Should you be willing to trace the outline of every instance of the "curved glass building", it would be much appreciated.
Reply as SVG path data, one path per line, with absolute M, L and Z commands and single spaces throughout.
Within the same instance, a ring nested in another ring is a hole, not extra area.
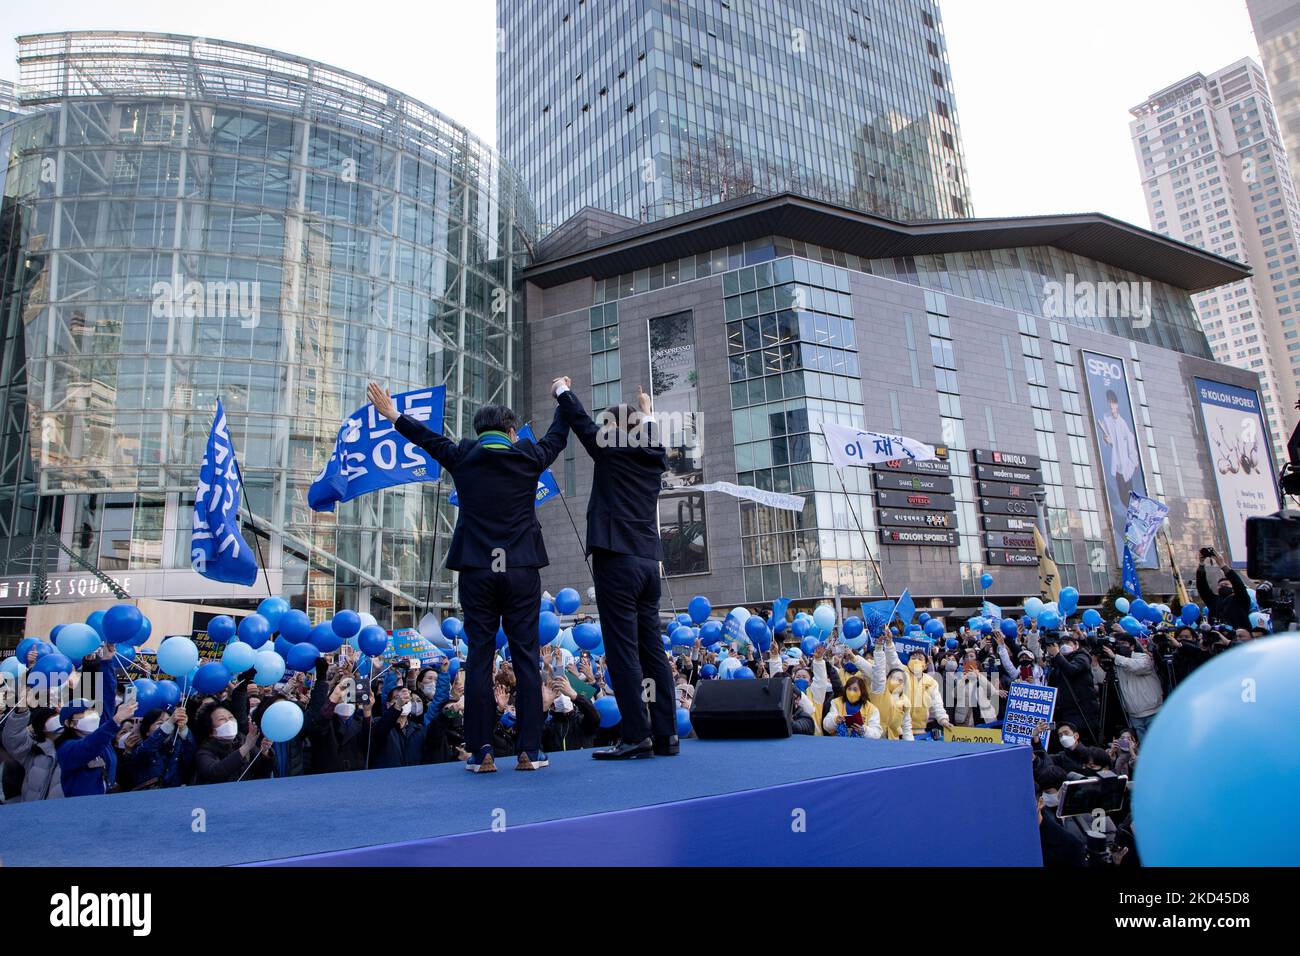
M 342 418 L 363 403 L 367 380 L 387 382 L 393 392 L 445 383 L 448 433 L 460 434 L 483 402 L 514 402 L 519 380 L 521 305 L 513 291 L 534 233 L 535 215 L 514 174 L 474 136 L 436 111 L 371 80 L 308 60 L 242 44 L 173 35 L 78 32 L 20 37 L 18 116 L 0 128 L 0 326 L 3 330 L 3 422 L 0 434 L 0 605 L 106 592 L 109 576 L 133 595 L 246 606 L 267 592 L 207 582 L 190 569 L 190 523 L 197 472 L 218 397 L 227 412 L 272 589 L 312 612 L 357 606 L 396 626 L 451 597 L 448 572 L 431 573 L 430 556 L 440 568 L 453 517 L 443 488 L 416 483 L 368 495 L 321 515 L 307 508 L 307 487 L 326 461 Z

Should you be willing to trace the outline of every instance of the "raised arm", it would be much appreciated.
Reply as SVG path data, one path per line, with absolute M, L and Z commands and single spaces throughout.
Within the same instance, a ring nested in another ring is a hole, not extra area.
M 393 424 L 400 435 L 426 452 L 445 469 L 452 471 L 459 462 L 460 454 L 458 444 L 435 432 L 422 422 L 398 412 L 387 390 L 372 381 L 367 388 L 367 398 L 375 407 L 378 414 Z
M 518 442 L 515 447 L 534 458 L 540 473 L 550 466 L 567 445 L 568 426 L 562 409 L 557 405 L 552 422 L 544 436 L 537 443 Z
M 598 428 L 576 396 L 568 386 L 566 380 L 558 380 L 553 386 L 553 391 L 558 390 L 557 399 L 557 407 L 568 425 L 593 460 L 599 456 L 602 450 L 597 440 Z

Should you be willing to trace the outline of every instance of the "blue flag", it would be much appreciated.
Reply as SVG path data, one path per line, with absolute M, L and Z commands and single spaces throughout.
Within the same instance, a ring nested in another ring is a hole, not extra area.
M 191 561 L 193 569 L 202 576 L 217 581 L 248 586 L 255 582 L 258 569 L 251 550 L 238 528 L 238 517 L 242 494 L 242 483 L 222 404 L 218 399 L 215 416 L 208 440 L 196 490 L 192 526 Z
M 905 588 L 893 609 L 890 620 L 896 617 L 900 619 L 904 625 L 910 624 L 916 610 L 914 600 L 912 599 L 908 590 Z
M 1122 574 L 1122 586 L 1125 591 L 1131 594 L 1136 598 L 1141 598 L 1140 584 L 1131 549 L 1125 544 L 1123 553 Z
M 865 603 L 861 607 L 862 615 L 867 629 L 873 638 L 879 636 L 892 619 L 891 615 L 896 605 L 893 601 L 886 599 Z
M 536 491 L 535 507 L 547 500 L 560 494 L 558 483 L 550 469 L 546 469 L 539 478 Z M 518 440 L 527 440 L 535 444 L 536 440 L 530 425 L 526 424 L 517 432 Z M 458 506 L 458 497 L 454 489 L 449 496 L 449 503 L 454 506 Z
M 776 626 L 778 621 L 785 621 L 790 599 L 783 597 L 779 597 L 773 601 L 771 624 L 773 630 Z
M 308 504 L 316 512 L 332 512 L 337 504 L 386 487 L 414 481 L 436 481 L 440 475 L 440 466 L 425 452 L 399 434 L 393 424 L 379 416 L 373 404 L 367 404 L 352 414 L 340 427 L 331 456 L 308 490 Z M 393 395 L 393 400 L 399 412 L 423 423 L 435 432 L 442 433 L 445 396 L 445 385 Z

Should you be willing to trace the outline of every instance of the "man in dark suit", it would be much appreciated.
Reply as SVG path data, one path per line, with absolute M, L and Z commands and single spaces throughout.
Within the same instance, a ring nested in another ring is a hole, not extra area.
M 549 764 L 540 744 L 543 719 L 538 632 L 541 592 L 539 569 L 549 564 L 542 532 L 534 511 L 538 479 L 567 445 L 567 427 L 558 406 L 550 428 L 540 442 L 517 441 L 518 417 L 505 405 L 485 405 L 476 412 L 473 424 L 478 437 L 454 443 L 408 416 L 399 414 L 387 391 L 372 382 L 367 397 L 401 435 L 424 450 L 453 477 L 459 500 L 459 511 L 446 566 L 460 572 L 459 586 L 468 646 L 465 681 L 464 729 L 469 771 L 495 772 L 492 736 L 497 717 L 493 686 L 493 664 L 498 626 L 505 630 L 516 680 L 516 715 L 518 731 L 518 770 L 536 770 Z
M 587 515 L 587 550 L 593 559 L 593 573 L 607 664 L 621 715 L 621 741 L 616 747 L 592 752 L 595 759 L 627 759 L 677 754 L 675 682 L 662 646 L 659 614 L 661 545 L 658 526 L 658 500 L 662 475 L 669 468 L 653 417 L 650 397 L 638 388 L 638 410 L 622 404 L 604 411 L 599 425 L 590 418 L 570 388 L 569 378 L 557 379 L 551 385 L 565 419 L 594 462 L 595 471 Z

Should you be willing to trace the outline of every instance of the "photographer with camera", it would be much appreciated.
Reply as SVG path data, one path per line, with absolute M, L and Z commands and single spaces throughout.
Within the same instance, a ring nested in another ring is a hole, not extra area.
M 1127 714 L 1128 726 L 1133 728 L 1139 739 L 1143 738 L 1153 718 L 1163 702 L 1164 696 L 1153 657 L 1130 635 L 1124 633 L 1114 637 L 1114 648 L 1102 645 L 1101 652 L 1107 661 L 1113 665 L 1123 711 Z
M 1240 628 L 1249 631 L 1251 624 L 1249 617 L 1251 609 L 1251 600 L 1245 583 L 1240 574 L 1225 563 L 1214 548 L 1207 547 L 1200 550 L 1200 561 L 1196 574 L 1196 584 L 1198 593 L 1205 607 L 1211 625 L 1226 625 L 1236 629 Z M 1207 563 L 1217 565 L 1222 573 L 1214 591 L 1210 587 L 1206 571 Z

